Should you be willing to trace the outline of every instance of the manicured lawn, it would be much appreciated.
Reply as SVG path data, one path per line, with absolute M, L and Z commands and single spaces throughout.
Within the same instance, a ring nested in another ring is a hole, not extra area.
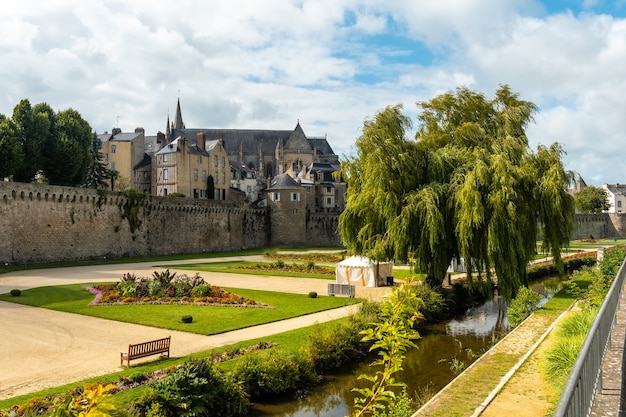
M 86 284 L 73 284 L 71 285 L 35 288 L 23 291 L 21 297 L 12 297 L 8 294 L 0 294 L 0 300 L 18 303 L 67 312 L 144 325 L 207 335 L 219 333 L 304 315 L 356 303 L 361 300 L 341 297 L 320 296 L 316 298 L 310 298 L 305 294 L 292 294 L 244 289 L 224 288 L 238 295 L 266 304 L 276 308 L 252 308 L 215 306 L 179 305 L 154 305 L 150 304 L 140 305 L 88 306 L 95 296 L 83 288 Z M 182 315 L 193 315 L 193 323 L 181 323 Z

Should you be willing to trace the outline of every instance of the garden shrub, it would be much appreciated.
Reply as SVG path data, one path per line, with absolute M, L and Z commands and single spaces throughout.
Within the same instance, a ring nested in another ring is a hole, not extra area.
M 320 373 L 337 368 L 356 359 L 362 359 L 368 351 L 370 345 L 361 341 L 362 335 L 359 333 L 368 326 L 368 322 L 352 316 L 343 321 L 337 321 L 324 326 L 317 326 L 316 330 L 308 333 L 303 349 L 306 355 L 311 363 L 315 372 Z
M 194 318 L 190 315 L 183 315 L 182 318 L 182 322 L 185 323 L 192 323 L 193 319 Z
M 541 294 L 537 293 L 526 287 L 520 287 L 515 298 L 511 301 L 510 305 L 507 309 L 507 316 L 511 328 L 517 327 L 522 322 L 534 311 L 538 308 L 538 304 L 541 300 L 543 298 Z
M 233 379 L 243 386 L 246 393 L 252 398 L 259 398 L 269 395 L 280 394 L 292 392 L 305 388 L 318 382 L 319 378 L 314 372 L 310 362 L 305 359 L 303 355 L 295 355 L 285 350 L 274 348 L 272 352 L 261 351 L 243 356 L 233 369 L 232 374 Z
M 192 288 L 191 293 L 192 297 L 195 297 L 200 298 L 209 296 L 211 293 L 211 286 L 206 284 L 200 284 Z
M 13 289 L 10 291 L 10 295 L 14 297 L 22 296 L 21 295 L 21 290 L 17 289 Z
M 431 288 L 426 282 L 422 284 L 415 285 L 413 289 L 417 298 L 411 301 L 415 310 L 421 312 L 424 318 L 423 322 L 433 322 L 442 320 L 446 318 L 448 314 L 448 310 L 446 301 L 441 293 Z
M 318 293 L 313 291 L 311 292 L 309 292 L 308 297 L 311 298 L 316 298 L 318 297 Z
M 154 382 L 139 400 L 130 407 L 132 415 L 140 417 L 158 416 L 163 417 L 222 416 L 226 417 L 244 415 L 247 411 L 247 403 L 246 396 L 240 385 L 236 383 L 227 375 L 215 367 L 206 359 L 192 359 L 177 366 L 171 374 L 162 380 Z

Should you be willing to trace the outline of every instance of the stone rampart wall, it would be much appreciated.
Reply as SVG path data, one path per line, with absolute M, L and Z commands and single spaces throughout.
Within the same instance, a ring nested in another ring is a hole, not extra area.
M 122 193 L 99 192 L 89 189 L 8 182 L 0 182 L 0 265 L 146 256 L 227 251 L 240 249 L 269 247 L 276 236 L 282 236 L 281 246 L 339 246 L 341 241 L 337 231 L 337 214 L 302 216 L 290 220 L 283 217 L 291 212 L 285 210 L 272 213 L 266 208 L 255 209 L 243 204 L 205 200 L 148 196 L 141 199 L 128 198 Z
M 16 264 L 136 256 L 210 252 L 267 247 L 269 232 L 268 213 L 267 209 L 254 209 L 218 201 L 148 197 L 141 201 L 133 201 L 118 193 L 99 193 L 95 190 L 76 188 L 6 182 L 0 182 L 0 264 Z

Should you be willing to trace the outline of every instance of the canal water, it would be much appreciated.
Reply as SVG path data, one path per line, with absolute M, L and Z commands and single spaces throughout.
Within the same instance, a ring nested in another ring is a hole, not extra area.
M 421 338 L 417 342 L 418 349 L 413 349 L 407 353 L 402 374 L 396 375 L 396 379 L 407 383 L 407 392 L 414 397 L 432 396 L 450 382 L 459 373 L 477 359 L 494 344 L 508 333 L 509 329 L 504 302 L 498 296 L 484 304 L 468 310 L 464 315 L 457 318 L 420 329 Z M 351 414 L 355 396 L 352 388 L 371 386 L 371 383 L 358 379 L 359 375 L 372 373 L 369 360 L 333 375 L 325 376 L 324 383 L 306 392 L 265 403 L 256 403 L 252 406 L 248 415 L 255 417 L 344 417 Z M 558 291 L 562 286 L 560 277 L 551 277 L 532 283 L 531 288 L 544 296 L 541 305 Z

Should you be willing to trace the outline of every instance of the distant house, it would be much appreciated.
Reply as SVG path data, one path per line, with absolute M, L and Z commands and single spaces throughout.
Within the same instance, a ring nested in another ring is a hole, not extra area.
M 135 182 L 134 169 L 144 161 L 145 151 L 145 133 L 143 128 L 136 128 L 134 132 L 123 132 L 118 128 L 113 128 L 111 135 L 107 132 L 97 135 L 103 145 L 101 151 L 104 156 L 104 162 L 110 170 L 118 172 L 118 179 L 128 181 L 128 186 L 136 189 L 140 189 Z
M 612 213 L 622 213 L 626 211 L 626 185 L 617 183 L 618 184 L 606 184 L 606 183 L 602 185 L 602 188 L 606 190 L 609 204 L 609 209 L 605 212 Z

